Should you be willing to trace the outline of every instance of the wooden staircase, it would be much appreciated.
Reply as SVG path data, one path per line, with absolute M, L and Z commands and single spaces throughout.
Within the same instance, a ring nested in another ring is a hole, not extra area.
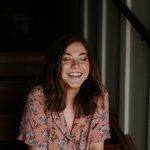
M 19 129 L 20 121 L 25 100 L 25 96 L 32 83 L 33 83 L 36 75 L 41 65 L 41 63 L 45 54 L 41 52 L 36 53 L 34 52 L 18 52 L 16 53 L 0 53 L 0 149 L 3 150 L 24 150 L 26 149 L 26 145 L 16 140 L 17 138 L 18 133 Z M 130 148 L 125 146 L 127 145 L 127 144 L 123 134 L 117 125 L 117 124 L 114 120 L 112 115 L 110 115 L 111 132 L 111 136 L 112 138 L 105 141 L 105 150 L 130 150 Z

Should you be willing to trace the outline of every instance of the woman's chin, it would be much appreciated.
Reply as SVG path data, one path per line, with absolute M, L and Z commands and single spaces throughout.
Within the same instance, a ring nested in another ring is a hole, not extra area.
M 81 84 L 76 84 L 78 83 L 75 84 L 74 82 L 73 84 L 69 84 L 68 87 L 70 89 L 79 89 L 81 86 Z

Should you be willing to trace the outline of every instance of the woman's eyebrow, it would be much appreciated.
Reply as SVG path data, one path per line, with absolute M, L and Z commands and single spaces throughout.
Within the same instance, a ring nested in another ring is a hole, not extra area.
M 81 53 L 80 52 L 79 56 L 84 55 L 89 55 L 85 52 Z M 66 52 L 62 55 L 67 55 L 72 56 L 70 53 Z
M 89 55 L 85 52 L 84 52 L 79 55 Z
M 62 55 L 70 55 L 71 57 L 71 54 L 66 52 Z

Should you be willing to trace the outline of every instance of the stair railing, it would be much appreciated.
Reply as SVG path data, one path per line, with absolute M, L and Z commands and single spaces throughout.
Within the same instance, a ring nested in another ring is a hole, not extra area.
M 122 0 L 112 0 L 113 2 L 119 9 L 122 13 L 129 21 L 141 36 L 144 41 L 150 46 L 150 33 L 142 23 L 135 15 L 126 5 Z

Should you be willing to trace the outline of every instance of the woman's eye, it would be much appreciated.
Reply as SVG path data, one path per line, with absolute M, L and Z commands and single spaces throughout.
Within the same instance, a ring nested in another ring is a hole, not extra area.
M 78 60 L 82 61 L 87 61 L 88 58 L 87 57 L 83 57 Z

